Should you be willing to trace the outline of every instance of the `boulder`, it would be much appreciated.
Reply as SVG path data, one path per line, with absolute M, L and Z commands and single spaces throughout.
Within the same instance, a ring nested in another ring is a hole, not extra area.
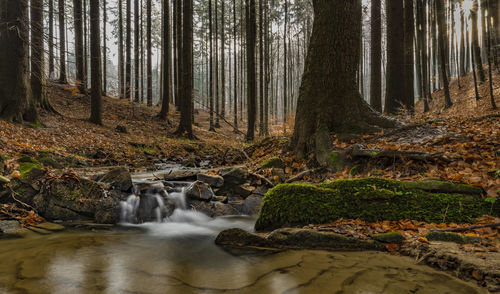
M 359 219 L 372 222 L 376 221 L 409 219 L 428 222 L 440 222 L 468 223 L 473 222 L 475 218 L 485 215 L 500 216 L 500 202 L 492 203 L 482 198 L 480 194 L 470 194 L 475 189 L 458 184 L 451 187 L 447 184 L 439 185 L 432 182 L 432 188 L 426 188 L 425 183 L 417 184 L 377 178 L 365 178 L 350 180 L 339 180 L 318 185 L 298 184 L 282 184 L 268 191 L 264 198 L 259 216 L 255 226 L 257 230 L 267 230 L 287 226 L 302 226 L 310 224 L 330 223 L 340 218 Z M 443 190 L 446 185 L 446 190 L 454 193 L 438 192 L 430 192 Z
M 220 246 L 225 246 L 248 247 L 267 247 L 271 245 L 269 241 L 265 238 L 259 235 L 253 234 L 238 228 L 233 228 L 235 229 L 230 229 L 222 231 L 217 237 L 215 243 Z
M 210 201 L 214 195 L 214 194 L 210 186 L 210 185 L 200 181 L 195 181 L 197 182 L 192 183 L 186 190 L 185 192 L 187 197 L 194 200 Z
M 221 170 L 221 174 L 224 179 L 224 186 L 230 186 L 230 187 L 243 184 L 247 182 L 249 176 L 249 172 L 247 168 L 244 166 L 235 166 L 237 167 L 232 167 L 223 169 Z
M 232 192 L 233 195 L 243 197 L 241 198 L 245 198 L 252 194 L 256 189 L 255 187 L 251 186 L 248 184 L 243 184 L 245 185 L 240 185 L 233 187 Z
M 129 192 L 133 186 L 131 177 L 130 173 L 127 168 L 123 167 L 119 167 L 111 170 L 98 179 L 101 182 L 110 184 L 114 188 L 124 192 Z
M 249 215 L 255 215 L 259 213 L 262 201 L 262 196 L 256 195 L 257 194 L 252 194 L 244 200 L 244 204 L 246 208 L 248 216 Z
M 220 176 L 216 175 L 212 175 L 200 173 L 200 174 L 197 175 L 197 180 L 200 181 L 201 181 L 211 186 L 211 187 L 215 187 L 219 188 L 223 186 L 224 184 L 224 178 Z

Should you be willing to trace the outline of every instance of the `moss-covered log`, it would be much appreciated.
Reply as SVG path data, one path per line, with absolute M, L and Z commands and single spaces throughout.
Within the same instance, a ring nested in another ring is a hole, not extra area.
M 457 223 L 472 222 L 474 218 L 488 214 L 500 217 L 500 203 L 490 203 L 481 198 L 482 189 L 460 184 L 455 184 L 433 180 L 415 183 L 397 181 L 375 178 L 366 178 L 354 180 L 341 180 L 323 183 L 317 186 L 302 184 L 282 184 L 270 190 L 264 197 L 260 214 L 255 226 L 257 230 L 264 230 L 287 226 L 298 226 L 312 224 L 328 223 L 341 218 L 361 219 L 367 221 L 410 219 L 429 222 L 453 222 Z

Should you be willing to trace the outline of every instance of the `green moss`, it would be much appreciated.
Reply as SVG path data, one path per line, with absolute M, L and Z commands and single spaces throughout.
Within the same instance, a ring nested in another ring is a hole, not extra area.
M 374 234 L 370 235 L 371 238 L 379 242 L 386 243 L 401 243 L 404 239 L 404 237 L 398 232 L 387 232 L 389 233 Z
M 41 163 L 37 162 L 26 162 L 20 164 L 19 170 L 21 174 L 22 175 L 23 175 L 29 172 L 34 168 L 41 168 L 43 167 Z
M 271 168 L 284 168 L 284 164 L 282 160 L 278 157 L 272 157 L 270 158 L 265 160 L 261 162 L 260 166 L 262 169 Z
M 360 172 L 360 165 L 355 165 L 350 169 L 349 173 L 350 175 L 355 176 L 359 174 Z
M 428 241 L 433 241 L 452 242 L 456 243 L 463 244 L 477 243 L 481 241 L 481 238 L 477 237 L 471 237 L 455 233 L 450 232 L 438 231 L 432 231 L 423 236 L 430 240 Z
M 328 158 L 328 166 L 332 168 L 337 171 L 340 171 L 344 169 L 344 162 L 340 156 L 340 155 L 338 152 L 334 151 L 329 151 Z
M 475 218 L 487 214 L 500 216 L 500 204 L 492 204 L 484 200 L 478 195 L 451 193 L 433 193 L 420 189 L 408 188 L 406 183 L 378 178 L 365 178 L 353 180 L 340 180 L 332 182 L 326 182 L 317 186 L 300 184 L 282 184 L 270 190 L 263 199 L 262 206 L 256 225 L 258 230 L 287 226 L 327 223 L 343 218 L 359 219 L 367 221 L 410 219 L 429 222 L 453 222 L 458 223 L 471 222 Z

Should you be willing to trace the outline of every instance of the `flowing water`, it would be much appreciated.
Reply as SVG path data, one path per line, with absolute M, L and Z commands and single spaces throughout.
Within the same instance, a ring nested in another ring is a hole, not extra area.
M 176 204 L 177 209 L 167 218 L 159 218 L 162 222 L 139 224 L 123 224 L 111 230 L 95 231 L 66 231 L 43 236 L 33 235 L 18 239 L 0 240 L 0 293 L 13 294 L 63 293 L 80 294 L 96 294 L 213 293 L 360 293 L 432 293 L 486 293 L 482 289 L 451 276 L 422 265 L 416 265 L 413 259 L 376 252 L 334 252 L 301 250 L 244 253 L 225 251 L 214 244 L 215 236 L 223 229 L 236 227 L 252 231 L 255 219 L 247 217 L 223 217 L 214 219 L 187 209 L 184 195 L 181 189 L 177 192 L 167 193 L 166 198 Z M 137 206 L 135 194 L 122 204 L 122 219 L 125 223 L 133 217 L 133 211 Z

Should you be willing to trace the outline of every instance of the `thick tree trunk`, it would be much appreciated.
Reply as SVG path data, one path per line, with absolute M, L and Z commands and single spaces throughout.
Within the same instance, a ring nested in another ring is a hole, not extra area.
M 90 2 L 90 30 L 91 36 L 90 40 L 91 62 L 91 108 L 90 121 L 96 124 L 102 125 L 102 81 L 101 77 L 102 73 L 101 63 L 100 28 L 100 19 L 99 17 L 100 9 L 98 0 L 94 0 Z
M 164 0 L 163 3 L 163 53 L 162 57 L 163 61 L 163 80 L 162 105 L 160 113 L 159 118 L 166 121 L 169 111 L 170 93 L 171 91 L 170 84 L 170 80 L 171 50 L 169 41 L 170 37 L 170 21 L 169 23 L 170 15 L 170 5 L 169 0 Z
M 247 99 L 248 125 L 246 137 L 246 141 L 253 141 L 254 137 L 256 120 L 256 66 L 255 58 L 256 40 L 256 23 L 255 0 L 246 0 L 247 14 L 247 21 L 246 25 L 247 47 Z
M 37 121 L 37 116 L 36 109 L 32 101 L 31 90 L 28 78 L 28 34 L 28 0 L 17 0 L 15 1 L 0 1 L 0 104 L 0 118 L 8 121 L 19 122 L 25 120 L 33 122 Z
M 387 1 L 386 4 L 387 26 L 387 66 L 386 89 L 385 107 L 384 112 L 392 114 L 397 113 L 400 108 L 404 103 L 405 91 L 405 77 L 404 38 L 404 14 L 403 1 Z
M 382 30 L 381 21 L 381 0 L 372 0 L 371 5 L 371 72 L 370 77 L 371 81 L 370 86 L 370 104 L 373 108 L 379 112 L 382 112 L 382 102 L 381 98 L 382 92 L 382 86 L 381 63 L 382 58 L 381 49 L 381 28 Z
M 83 25 L 82 4 L 82 0 L 73 0 L 74 27 L 75 35 L 75 58 L 76 76 L 76 83 L 81 94 L 86 92 L 86 80 L 84 67 L 83 44 Z
M 193 0 L 183 0 L 183 10 L 182 47 L 182 84 L 183 88 L 182 99 L 180 102 L 180 110 L 181 114 L 179 126 L 177 132 L 178 135 L 190 138 L 194 138 L 192 127 L 192 110 L 193 88 L 193 70 L 192 66 L 193 48 Z
M 440 58 L 439 57 L 440 64 L 441 76 L 444 88 L 445 98 L 445 108 L 451 107 L 453 103 L 452 102 L 450 96 L 448 78 L 446 67 L 446 59 L 447 61 L 446 52 L 446 45 L 448 41 L 446 31 L 445 10 L 441 1 L 437 0 L 439 1 L 435 1 L 436 9 L 436 14 L 439 32 L 438 33 L 439 50 Z
M 413 112 L 415 104 L 414 103 L 414 35 L 414 7 L 413 0 L 405 0 L 404 3 L 405 22 L 404 27 L 404 89 L 405 93 L 404 98 L 404 104 L 407 110 Z
M 393 127 L 396 123 L 382 117 L 369 106 L 361 97 L 358 90 L 357 77 L 360 49 L 361 17 L 361 0 L 350 1 L 334 0 L 313 0 L 315 17 L 302 82 L 299 93 L 292 146 L 298 156 L 303 158 L 314 152 L 318 161 L 323 164 L 328 164 L 329 150 L 331 143 L 330 132 L 336 132 L 340 134 L 347 134 L 371 132 L 379 130 L 377 126 L 386 127 Z
M 65 46 L 66 42 L 65 31 L 65 18 L 64 13 L 65 15 L 64 4 L 64 0 L 58 0 L 59 16 L 59 40 L 60 58 L 59 67 L 60 73 L 59 78 L 59 82 L 64 84 L 67 83 L 66 66 L 66 50 Z

